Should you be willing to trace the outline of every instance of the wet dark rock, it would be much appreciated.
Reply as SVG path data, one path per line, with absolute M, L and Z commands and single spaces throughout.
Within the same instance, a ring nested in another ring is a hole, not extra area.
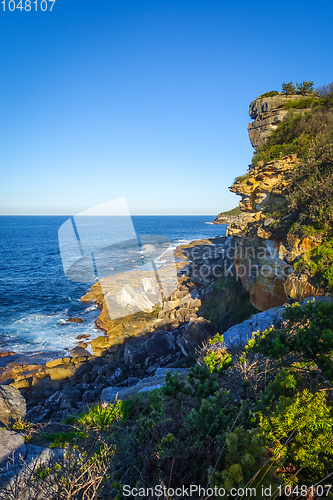
M 90 337 L 92 335 L 88 334 L 84 334 L 77 336 L 76 339 L 79 340 L 86 339 Z
M 147 367 L 151 366 L 156 363 L 157 360 L 155 356 L 150 356 L 146 358 L 145 363 L 145 367 Z
M 150 366 L 147 371 L 147 374 L 150 376 L 154 375 L 157 369 L 161 367 L 160 366 L 159 364 L 155 364 L 155 365 Z
M 97 400 L 98 397 L 101 391 L 95 389 L 84 392 L 84 393 L 82 398 L 83 402 L 88 404 L 96 400 Z
M 124 361 L 126 365 L 131 366 L 135 365 L 139 363 L 144 363 L 147 356 L 146 344 L 146 340 L 139 340 L 135 342 L 128 342 L 125 347 L 124 354 Z
M 129 377 L 127 380 L 127 386 L 130 387 L 131 387 L 137 384 L 140 380 L 138 377 Z
M 61 393 L 60 404 L 60 409 L 62 410 L 66 408 L 70 409 L 76 407 L 77 403 L 81 401 L 82 397 L 81 391 L 77 388 L 69 388 L 71 389 L 67 389 Z
M 16 354 L 15 352 L 9 351 L 4 351 L 0 352 L 0 358 L 5 357 L 11 356 Z
M 70 349 L 71 356 L 74 358 L 79 357 L 83 357 L 90 358 L 91 356 L 91 355 L 85 348 L 77 346 L 76 348 Z
M 91 381 L 91 377 L 89 373 L 87 372 L 85 372 L 82 376 L 82 382 L 89 384 Z
M 111 376 L 107 378 L 107 380 L 108 384 L 112 385 L 116 385 L 126 379 L 126 376 L 122 369 L 119 367 L 118 367 Z
M 116 387 L 127 387 L 127 383 L 128 383 L 127 379 L 123 381 L 117 384 L 116 383 Z
M 157 357 L 164 356 L 175 351 L 175 340 L 173 336 L 169 333 L 165 331 L 156 331 L 147 341 L 146 346 L 147 352 L 149 355 Z
M 82 318 L 74 317 L 75 318 L 70 318 L 66 320 L 66 322 L 73 323 L 82 323 L 84 322 Z
M 118 387 L 108 387 L 103 390 L 101 396 L 101 403 L 112 403 L 119 399 L 126 399 L 130 396 L 137 393 L 150 391 L 156 388 L 160 388 L 165 384 L 165 380 L 166 372 L 170 371 L 173 376 L 177 371 L 180 382 L 181 381 L 185 380 L 188 374 L 189 370 L 187 369 L 177 369 L 171 368 L 168 370 L 159 368 L 153 377 L 147 377 L 139 381 L 138 383 L 131 387 L 127 387 L 122 388 Z
M 184 355 L 186 356 L 194 353 L 195 349 L 203 343 L 206 342 L 215 335 L 217 331 L 215 325 L 208 320 L 202 318 L 198 318 L 189 322 L 186 326 L 183 333 L 177 340 L 177 344 L 181 349 Z

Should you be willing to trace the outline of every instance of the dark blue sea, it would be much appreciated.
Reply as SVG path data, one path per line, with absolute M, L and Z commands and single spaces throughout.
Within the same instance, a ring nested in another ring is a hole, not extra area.
M 74 346 L 77 335 L 89 333 L 92 339 L 102 333 L 94 324 L 100 310 L 93 304 L 82 304 L 79 299 L 89 290 L 92 283 L 70 281 L 65 277 L 58 241 L 58 230 L 69 218 L 69 216 L 0 216 L 0 351 L 13 351 L 21 357 L 45 353 L 46 359 Z M 226 226 L 212 224 L 213 216 L 131 216 L 135 231 L 138 235 L 153 234 L 167 237 L 174 247 L 178 244 L 204 238 L 225 235 Z M 66 323 L 66 319 L 78 316 L 85 320 L 80 324 Z M 0 358 L 2 366 L 7 358 Z

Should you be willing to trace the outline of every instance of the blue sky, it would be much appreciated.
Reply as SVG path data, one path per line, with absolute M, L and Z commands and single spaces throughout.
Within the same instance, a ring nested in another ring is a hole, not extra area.
M 332 63 L 333 47 L 333 7 L 331 1 L 282 2 L 202 0 L 56 0 L 52 12 L 9 10 L 0 3 L 0 173 L 0 214 L 73 214 L 120 197 L 126 197 L 131 214 L 214 214 L 236 206 L 239 198 L 227 191 L 236 176 L 245 173 L 253 152 L 247 136 L 248 108 L 251 101 L 267 90 L 281 90 L 282 81 L 314 80 L 316 87 L 333 81 Z

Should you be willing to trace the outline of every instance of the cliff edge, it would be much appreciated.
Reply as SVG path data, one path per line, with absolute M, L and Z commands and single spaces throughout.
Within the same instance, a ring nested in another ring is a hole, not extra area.
M 253 305 L 260 310 L 281 305 L 287 300 L 302 300 L 312 295 L 330 295 L 333 284 L 333 260 L 323 246 L 325 241 L 331 249 L 332 210 L 331 203 L 332 196 L 326 192 L 331 184 L 333 168 L 333 149 L 331 132 L 333 124 L 333 92 L 322 96 L 318 93 L 288 95 L 271 92 L 252 101 L 249 108 L 249 115 L 253 120 L 248 127 L 250 141 L 255 150 L 252 162 L 245 174 L 236 178 L 229 189 L 242 198 L 239 204 L 241 213 L 229 223 L 226 234 L 239 239 L 239 255 L 234 262 L 237 269 L 246 271 L 241 278 L 244 287 L 249 291 Z M 265 273 L 259 271 L 266 267 L 271 269 Z M 248 258 L 250 247 L 254 258 Z M 259 247 L 265 249 L 260 257 Z

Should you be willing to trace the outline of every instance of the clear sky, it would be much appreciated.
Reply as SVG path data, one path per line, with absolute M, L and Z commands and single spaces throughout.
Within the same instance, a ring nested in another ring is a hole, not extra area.
M 247 135 L 248 107 L 251 101 L 265 91 L 280 90 L 283 81 L 313 80 L 316 87 L 333 81 L 333 5 L 331 0 L 299 1 L 149 0 L 56 0 L 52 12 L 41 12 L 39 0 L 30 12 L 8 9 L 9 1 L 5 0 L 6 11 L 0 6 L 0 214 L 73 214 L 120 197 L 126 197 L 131 214 L 213 214 L 237 206 L 238 198 L 227 190 L 236 176 L 245 173 L 253 152 Z

